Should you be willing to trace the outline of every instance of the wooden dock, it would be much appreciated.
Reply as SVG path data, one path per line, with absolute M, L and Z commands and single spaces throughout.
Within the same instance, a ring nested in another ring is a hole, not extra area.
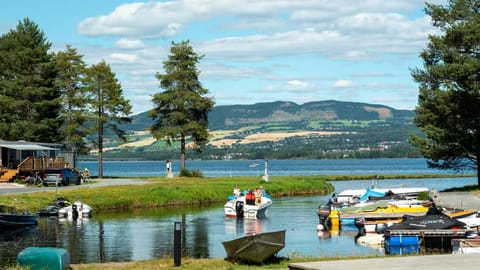
M 388 228 L 385 232 L 385 237 L 392 236 L 401 236 L 399 235 L 408 236 L 418 235 L 420 238 L 431 237 L 461 237 L 463 238 L 467 232 L 472 231 L 472 229 L 460 229 L 456 230 L 448 229 L 423 230 L 420 229 L 416 230 L 388 230 Z

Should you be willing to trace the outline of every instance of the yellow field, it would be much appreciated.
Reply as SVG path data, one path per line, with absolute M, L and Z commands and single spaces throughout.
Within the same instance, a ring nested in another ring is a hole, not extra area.
M 327 136 L 344 134 L 347 132 L 336 132 L 314 131 L 290 132 L 274 132 L 256 133 L 247 135 L 242 139 L 226 139 L 224 138 L 244 131 L 236 130 L 221 130 L 219 131 L 215 131 L 210 133 L 209 145 L 217 147 L 223 147 L 230 146 L 234 144 L 246 144 L 270 141 L 275 142 L 290 137 L 301 136 L 299 137 L 316 136 Z M 142 147 L 152 145 L 156 140 L 147 133 L 147 132 L 134 134 L 145 136 L 145 138 L 134 142 L 130 142 L 114 147 L 104 148 L 104 151 L 135 147 Z

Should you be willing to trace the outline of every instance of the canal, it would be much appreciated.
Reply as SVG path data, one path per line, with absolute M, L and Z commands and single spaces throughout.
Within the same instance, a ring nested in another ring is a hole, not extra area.
M 173 255 L 173 235 L 175 222 L 182 222 L 182 238 L 184 255 L 200 258 L 224 258 L 226 254 L 223 248 L 222 242 L 253 233 L 281 230 L 286 229 L 286 247 L 277 255 L 286 257 L 299 256 L 319 257 L 324 256 L 353 256 L 384 255 L 384 250 L 355 244 L 354 238 L 356 234 L 355 230 L 344 230 L 340 232 L 319 234 L 316 229 L 318 222 L 316 211 L 318 206 L 327 202 L 331 195 L 322 196 L 275 198 L 267 219 L 257 220 L 239 220 L 224 217 L 223 203 L 206 207 L 184 208 L 163 208 L 104 214 L 94 214 L 91 218 L 75 221 L 56 218 L 41 218 L 37 227 L 1 235 L 0 242 L 0 258 L 2 266 L 14 264 L 17 254 L 25 247 L 36 246 L 62 247 L 69 251 L 72 263 L 117 262 L 160 258 Z M 443 179 L 387 180 L 381 182 L 379 187 L 389 187 L 409 186 L 434 188 L 440 190 L 454 186 L 462 186 L 475 183 L 476 178 L 447 178 Z M 333 182 L 337 191 L 349 188 L 365 188 L 371 185 L 371 181 L 357 181 Z

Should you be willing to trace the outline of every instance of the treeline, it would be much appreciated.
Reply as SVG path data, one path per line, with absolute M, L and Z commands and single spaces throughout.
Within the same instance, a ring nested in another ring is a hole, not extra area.
M 38 25 L 26 17 L 15 28 L 0 36 L 0 139 L 10 141 L 21 140 L 48 143 L 63 143 L 67 152 L 87 152 L 93 148 L 101 149 L 103 141 L 103 129 L 110 129 L 116 131 L 116 135 L 122 137 L 122 133 L 118 131 L 117 124 L 128 121 L 131 113 L 131 106 L 128 100 L 124 99 L 121 85 L 107 63 L 102 60 L 98 64 L 89 66 L 84 63 L 83 56 L 78 53 L 76 49 L 67 44 L 65 51 L 52 52 L 50 43 Z
M 316 159 L 374 158 L 421 158 L 420 152 L 407 141 L 411 134 L 418 134 L 418 129 L 411 125 L 394 125 L 386 127 L 375 126 L 366 128 L 360 131 L 332 136 L 321 136 L 291 137 L 275 142 L 271 141 L 247 144 L 232 144 L 231 146 L 219 147 L 208 146 L 200 153 L 187 149 L 187 156 L 192 159 Z M 106 158 L 129 159 L 133 158 L 149 160 L 169 160 L 178 158 L 178 147 L 174 145 L 170 146 L 164 144 L 157 147 L 139 147 L 109 151 L 104 154 Z

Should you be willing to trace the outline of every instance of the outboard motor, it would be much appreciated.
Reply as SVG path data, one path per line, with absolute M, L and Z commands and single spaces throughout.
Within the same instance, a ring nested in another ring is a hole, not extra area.
M 359 235 L 362 236 L 366 235 L 365 223 L 365 219 L 363 218 L 355 218 L 354 222 L 355 226 L 359 231 Z
M 75 221 L 78 218 L 79 214 L 77 207 L 76 203 L 75 205 L 74 203 L 72 206 L 72 217 Z
M 365 223 L 365 219 L 363 218 L 355 218 L 354 223 L 358 230 L 358 232 L 356 236 L 355 235 L 355 240 L 356 242 L 358 238 L 366 235 Z
M 235 207 L 237 218 L 243 218 L 244 216 L 244 202 L 242 201 L 238 201 L 235 203 Z
M 320 205 L 318 208 L 317 212 L 319 219 L 319 223 L 318 230 L 328 231 L 331 226 L 330 225 L 332 224 L 329 224 L 329 217 L 331 210 L 331 206 L 329 205 Z
M 378 234 L 383 234 L 385 232 L 387 225 L 388 224 L 382 223 L 378 223 L 380 224 L 376 224 L 375 228 L 375 232 Z

